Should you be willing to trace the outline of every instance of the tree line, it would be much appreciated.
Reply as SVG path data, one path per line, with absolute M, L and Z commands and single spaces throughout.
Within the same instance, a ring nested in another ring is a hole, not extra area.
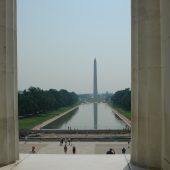
M 19 92 L 18 95 L 18 108 L 19 116 L 26 116 L 33 115 L 41 113 L 46 113 L 44 112 L 56 110 L 59 108 L 69 106 L 75 104 L 77 101 L 78 103 L 78 96 L 76 93 L 72 92 L 68 92 L 68 91 L 63 89 L 59 91 L 58 91 L 54 89 L 47 90 L 43 90 L 38 87 L 31 87 L 27 90 L 22 91 L 24 92 Z
M 117 106 L 122 108 L 128 111 L 131 111 L 131 92 L 129 88 L 124 89 L 126 90 L 121 90 L 114 93 L 111 97 L 111 103 L 114 105 L 112 106 Z

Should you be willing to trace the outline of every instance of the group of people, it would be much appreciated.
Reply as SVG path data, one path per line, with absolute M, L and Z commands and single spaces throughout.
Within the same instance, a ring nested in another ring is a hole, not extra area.
M 60 145 L 63 145 L 64 142 L 66 146 L 67 145 L 67 141 L 70 146 L 71 144 L 71 138 L 61 138 L 60 141 Z
M 68 125 L 68 130 L 72 130 L 70 125 L 69 127 Z
M 67 154 L 67 148 L 68 150 L 67 146 L 70 145 L 72 146 L 71 139 L 72 138 L 61 138 L 60 141 L 60 146 L 62 146 L 64 142 L 64 153 Z M 76 152 L 76 148 L 74 145 L 72 148 L 72 153 L 75 154 Z
M 72 148 L 72 153 L 75 154 L 76 154 L 76 147 L 74 145 Z M 35 146 L 32 146 L 31 151 L 31 153 L 34 153 L 32 154 L 36 153 L 35 148 Z M 67 145 L 65 143 L 64 148 L 64 153 L 67 154 Z
M 115 154 L 115 150 L 112 148 L 111 148 L 105 153 L 108 154 Z M 122 154 L 125 154 L 126 152 L 126 150 L 123 146 L 122 150 Z
M 76 154 L 76 147 L 74 145 L 72 148 L 72 153 L 75 154 Z M 65 143 L 64 148 L 64 153 L 67 154 L 67 145 Z

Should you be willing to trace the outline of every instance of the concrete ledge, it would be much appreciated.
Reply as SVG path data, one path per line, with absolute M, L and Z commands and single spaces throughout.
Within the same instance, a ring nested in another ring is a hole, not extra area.
M 45 126 L 49 124 L 63 116 L 71 112 L 72 111 L 73 111 L 79 108 L 79 106 L 76 106 L 64 112 L 59 114 L 59 115 L 56 116 L 41 123 L 33 128 L 32 130 L 39 130 Z
M 128 128 L 131 128 L 131 121 L 124 116 L 125 115 L 120 114 L 117 110 L 112 108 L 112 112 L 120 119 L 126 124 L 130 127 Z

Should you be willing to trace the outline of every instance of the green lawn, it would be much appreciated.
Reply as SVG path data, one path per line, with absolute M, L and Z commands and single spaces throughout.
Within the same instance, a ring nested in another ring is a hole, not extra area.
M 115 107 L 114 105 L 114 107 L 119 113 L 123 115 L 130 120 L 131 120 L 131 111 L 128 111 L 123 109 L 119 107 Z
M 37 125 L 47 120 L 60 114 L 61 113 L 62 113 L 76 106 L 77 105 L 71 105 L 73 106 L 65 107 L 61 108 L 55 111 L 49 112 L 43 114 L 39 114 L 39 115 L 27 118 L 19 119 L 19 127 L 20 131 L 22 129 L 31 129 Z

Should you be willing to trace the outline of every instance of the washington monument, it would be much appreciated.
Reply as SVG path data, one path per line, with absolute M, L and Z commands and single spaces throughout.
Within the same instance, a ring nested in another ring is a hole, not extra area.
M 93 93 L 94 102 L 97 102 L 98 98 L 98 94 L 97 85 L 97 63 L 95 58 L 94 60 L 94 80 Z

